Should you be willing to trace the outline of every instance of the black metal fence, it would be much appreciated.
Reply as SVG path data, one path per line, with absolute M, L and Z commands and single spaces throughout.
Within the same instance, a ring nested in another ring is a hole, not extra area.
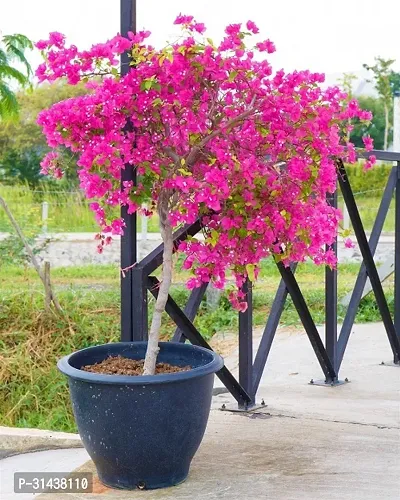
M 321 339 L 295 276 L 296 266 L 286 267 L 281 263 L 277 263 L 281 279 L 258 349 L 253 359 L 252 285 L 249 279 L 244 285 L 248 306 L 247 312 L 239 313 L 239 374 L 238 381 L 226 367 L 216 374 L 237 401 L 240 408 L 247 408 L 253 405 L 270 350 L 288 295 L 292 300 L 324 375 L 324 384 L 334 385 L 339 384 L 339 372 L 366 282 L 369 278 L 393 354 L 394 363 L 399 364 L 400 360 L 400 153 L 373 151 L 362 156 L 376 155 L 377 159 L 397 163 L 391 170 L 372 231 L 368 241 L 343 162 L 338 159 L 338 183 L 346 205 L 363 259 L 345 317 L 340 332 L 338 332 L 337 309 L 338 302 L 337 289 L 337 271 L 326 267 L 325 280 L 326 308 L 325 325 L 325 342 Z M 148 291 L 157 298 L 159 281 L 152 274 L 162 263 L 163 246 L 160 245 L 130 270 L 122 282 L 121 341 L 147 340 L 148 332 Z M 395 307 L 394 320 L 391 316 L 374 260 L 374 256 L 394 192 L 395 196 Z M 170 296 L 165 310 L 177 326 L 172 341 L 179 342 L 187 340 L 196 345 L 210 348 L 193 322 L 207 288 L 206 284 L 192 292 L 183 311 Z M 128 224 L 129 230 L 123 238 L 121 248 L 122 267 L 136 261 L 136 239 L 135 224 L 132 219 Z M 175 246 L 190 235 L 194 235 L 202 229 L 198 221 L 177 231 L 174 236 Z M 328 201 L 336 207 L 338 191 Z M 337 241 L 331 248 L 337 254 Z
M 338 160 L 338 183 L 346 205 L 363 259 L 341 330 L 338 333 L 337 310 L 337 271 L 327 268 L 325 275 L 326 314 L 325 321 L 325 343 L 320 337 L 295 276 L 296 265 L 287 268 L 281 263 L 277 263 L 281 279 L 257 352 L 253 359 L 252 284 L 248 280 L 244 286 L 248 304 L 247 311 L 239 314 L 239 374 L 238 381 L 225 366 L 217 375 L 236 400 L 240 408 L 247 408 L 253 405 L 270 350 L 288 295 L 290 295 L 324 374 L 324 384 L 339 385 L 339 372 L 366 282 L 369 277 L 393 354 L 394 363 L 400 364 L 400 153 L 373 151 L 362 156 L 367 157 L 373 154 L 380 160 L 396 163 L 390 174 L 370 237 L 368 241 L 354 196 L 342 161 Z M 162 263 L 162 244 L 135 266 L 130 266 L 137 261 L 137 235 L 136 214 L 128 215 L 123 208 L 122 215 L 126 222 L 126 230 L 121 242 L 121 268 L 131 268 L 121 282 L 121 341 L 147 340 L 148 331 L 148 291 L 156 298 L 158 291 L 158 279 L 151 275 Z M 392 319 L 374 261 L 374 256 L 394 192 L 395 197 L 395 314 Z M 172 341 L 177 342 L 189 341 L 194 344 L 210 348 L 193 322 L 207 288 L 205 284 L 192 292 L 183 311 L 170 296 L 165 310 L 177 325 Z M 136 0 L 121 0 L 121 34 L 136 30 Z M 194 235 L 200 231 L 202 225 L 198 222 L 177 231 L 174 237 L 176 245 L 190 235 Z M 127 53 L 121 56 L 121 70 L 124 75 L 129 69 L 129 59 Z M 135 180 L 135 172 L 127 168 L 123 173 L 123 180 Z M 328 201 L 337 206 L 337 192 Z M 336 241 L 331 250 L 337 253 Z

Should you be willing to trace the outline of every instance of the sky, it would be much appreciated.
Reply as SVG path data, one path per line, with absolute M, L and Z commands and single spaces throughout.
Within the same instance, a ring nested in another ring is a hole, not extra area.
M 363 63 L 372 64 L 375 56 L 396 59 L 394 69 L 400 71 L 400 33 L 399 29 L 400 9 L 399 0 L 228 0 L 137 0 L 137 29 L 144 28 L 152 32 L 151 42 L 157 47 L 163 46 L 166 40 L 173 40 L 178 31 L 173 25 L 174 18 L 180 13 L 194 15 L 199 22 L 204 22 L 208 28 L 207 35 L 217 41 L 222 37 L 224 27 L 230 23 L 254 20 L 259 27 L 263 39 L 269 38 L 276 43 L 277 52 L 269 57 L 275 71 L 283 67 L 287 71 L 302 69 L 326 73 L 328 82 L 333 84 L 343 72 L 354 72 L 361 78 L 367 75 L 362 68 Z M 105 41 L 119 31 L 119 10 L 120 0 L 68 0 L 63 2 L 55 0 L 0 0 L 0 30 L 3 34 L 22 33 L 34 40 L 45 38 L 50 31 L 58 31 L 65 34 L 69 42 L 85 49 L 93 43 Z M 30 56 L 32 63 L 36 66 L 40 61 L 40 55 Z

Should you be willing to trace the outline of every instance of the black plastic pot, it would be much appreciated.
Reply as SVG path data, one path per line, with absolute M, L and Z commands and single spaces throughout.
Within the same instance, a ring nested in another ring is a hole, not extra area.
M 146 342 L 114 343 L 86 348 L 63 358 L 58 363 L 58 369 L 68 377 L 73 410 L 80 435 L 84 445 L 95 465 L 100 479 L 103 483 L 114 488 L 135 489 L 151 489 L 175 485 L 184 481 L 188 474 L 191 461 L 203 438 L 210 411 L 214 374 L 223 366 L 223 359 L 214 352 L 200 347 L 178 343 L 161 343 L 158 361 L 180 366 L 192 365 L 190 371 L 150 376 L 129 376 L 97 374 L 80 370 L 82 366 L 102 361 L 111 355 L 120 355 L 133 359 L 144 359 L 146 347 Z

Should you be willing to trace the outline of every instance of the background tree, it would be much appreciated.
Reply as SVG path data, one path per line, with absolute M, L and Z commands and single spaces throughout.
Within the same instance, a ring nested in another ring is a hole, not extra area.
M 393 95 L 396 92 L 400 92 L 400 72 L 397 72 L 391 71 L 389 78 L 390 84 L 392 91 Z
M 7 184 L 11 184 L 20 183 L 27 184 L 32 188 L 36 188 L 41 181 L 43 176 L 40 173 L 40 164 L 42 157 L 43 151 L 37 150 L 27 150 L 20 152 L 10 148 L 0 160 L 0 182 Z
M 0 182 L 11 184 L 17 182 L 27 183 L 33 188 L 45 179 L 47 183 L 49 178 L 40 175 L 40 161 L 49 150 L 40 128 L 36 122 L 39 112 L 55 103 L 75 96 L 82 95 L 87 92 L 83 84 L 75 86 L 66 85 L 63 81 L 51 84 L 43 84 L 33 89 L 20 91 L 15 95 L 20 114 L 13 120 L 6 120 L 0 121 Z M 75 165 L 74 158 L 69 151 L 64 150 L 63 158 L 67 167 Z M 66 167 L 66 178 L 67 184 L 76 183 L 76 175 L 69 175 L 70 169 Z
M 363 67 L 372 72 L 375 83 L 375 87 L 379 95 L 381 102 L 383 103 L 385 116 L 384 142 L 383 146 L 385 150 L 387 150 L 388 144 L 388 139 L 391 125 L 390 118 L 390 111 L 393 105 L 393 91 L 391 83 L 391 76 L 393 72 L 390 68 L 395 61 L 396 60 L 390 59 L 386 60 L 380 57 L 375 57 L 375 64 L 371 66 L 367 64 L 363 64 Z
M 18 114 L 18 103 L 12 87 L 15 83 L 25 88 L 29 83 L 32 72 L 31 68 L 25 56 L 25 51 L 33 48 L 32 42 L 25 36 L 21 34 L 15 34 L 13 35 L 4 35 L 0 40 L 0 119 L 13 118 Z M 22 66 L 22 70 L 17 69 L 14 65 Z
M 353 125 L 354 127 L 351 133 L 350 138 L 356 147 L 365 147 L 361 137 L 369 135 L 374 139 L 374 149 L 384 149 L 385 121 L 385 112 L 381 100 L 372 96 L 359 96 L 357 99 L 361 108 L 372 112 L 373 118 L 369 124 L 360 122 L 357 118 L 353 120 Z M 391 106 L 389 113 L 389 120 L 392 124 L 393 118 L 393 106 Z M 392 142 L 392 129 L 389 129 L 388 142 Z
M 356 75 L 353 73 L 343 73 L 343 75 L 341 79 L 339 79 L 339 83 L 343 89 L 347 94 L 347 102 L 349 102 L 353 97 L 353 81 L 357 79 Z M 351 132 L 348 129 L 346 137 L 347 141 L 351 140 L 350 139 Z

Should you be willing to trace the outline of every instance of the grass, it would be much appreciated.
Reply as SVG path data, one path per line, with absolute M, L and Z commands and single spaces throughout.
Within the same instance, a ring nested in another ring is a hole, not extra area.
M 43 201 L 47 201 L 49 205 L 49 217 L 47 221 L 47 228 L 49 232 L 97 232 L 98 228 L 92 212 L 89 208 L 89 203 L 80 192 L 67 192 L 51 190 L 45 187 L 39 192 L 32 191 L 26 186 L 0 186 L 0 194 L 6 201 L 24 231 L 31 230 L 40 232 L 42 224 L 41 217 Z M 372 192 L 362 193 L 356 193 L 356 200 L 366 229 L 371 230 L 376 216 L 383 190 L 373 190 Z M 394 199 L 384 225 L 384 232 L 394 232 Z M 11 230 L 10 224 L 4 212 L 0 210 L 0 232 L 7 232 Z M 156 216 L 148 219 L 148 232 L 158 232 L 158 222 Z M 343 201 L 339 197 L 339 207 L 343 209 Z M 138 220 L 139 232 L 141 229 L 141 216 Z M 117 209 L 114 215 L 118 216 Z
M 383 192 L 377 198 L 375 190 L 373 192 L 357 193 L 355 195 L 357 205 L 365 230 L 371 231 L 375 221 Z M 389 209 L 383 227 L 383 232 L 388 232 L 393 233 L 395 226 L 395 199 L 393 195 Z M 343 213 L 344 207 L 343 198 L 340 195 L 338 205 Z
M 58 191 L 49 189 L 44 186 L 42 190 L 34 192 L 24 185 L 14 186 L 5 186 L 0 184 L 0 195 L 4 198 L 13 214 L 24 231 L 34 229 L 39 232 L 42 226 L 42 202 L 47 201 L 49 205 L 48 209 L 47 230 L 51 232 L 98 232 L 99 228 L 95 221 L 93 212 L 89 209 L 89 203 L 79 191 L 72 192 Z M 0 232 L 11 232 L 11 226 L 5 212 L 0 209 Z M 153 217 L 148 220 L 148 232 L 158 232 L 157 218 Z M 138 229 L 141 230 L 141 218 L 138 217 Z M 119 216 L 118 209 L 115 209 L 115 217 Z
M 41 428 L 68 431 L 76 431 L 71 411 L 66 381 L 56 369 L 56 361 L 62 356 L 80 348 L 96 344 L 115 341 L 119 338 L 119 325 L 120 303 L 118 267 L 113 265 L 60 268 L 52 270 L 52 279 L 59 299 L 65 312 L 65 317 L 61 318 L 44 313 L 44 299 L 42 286 L 33 270 L 29 268 L 2 265 L 0 269 L 0 425 Z M 321 324 L 324 320 L 324 269 L 310 264 L 302 264 L 297 271 L 298 280 L 316 323 Z M 210 338 L 215 332 L 237 330 L 238 314 L 232 311 L 225 292 L 217 309 L 211 312 L 203 299 L 195 324 L 206 338 Z M 254 323 L 256 327 L 265 324 L 279 281 L 278 271 L 272 262 L 266 260 L 262 267 L 259 281 L 254 288 Z M 346 264 L 339 267 L 339 296 L 343 295 L 353 288 L 358 268 L 357 264 Z M 362 302 L 356 320 L 360 322 L 381 320 L 373 297 L 369 296 Z M 299 325 L 299 320 L 292 303 L 288 299 L 280 322 L 286 325 Z M 182 307 L 190 293 L 182 286 L 175 286 L 172 292 L 174 298 Z M 394 307 L 393 284 L 389 282 L 384 287 L 392 312 Z M 163 329 L 163 338 L 168 338 L 175 328 L 172 322 L 165 317 Z M 187 275 L 180 270 L 178 259 L 175 274 L 175 283 L 182 283 Z M 343 318 L 345 310 L 339 305 L 339 319 Z M 153 304 L 151 300 L 150 315 Z

